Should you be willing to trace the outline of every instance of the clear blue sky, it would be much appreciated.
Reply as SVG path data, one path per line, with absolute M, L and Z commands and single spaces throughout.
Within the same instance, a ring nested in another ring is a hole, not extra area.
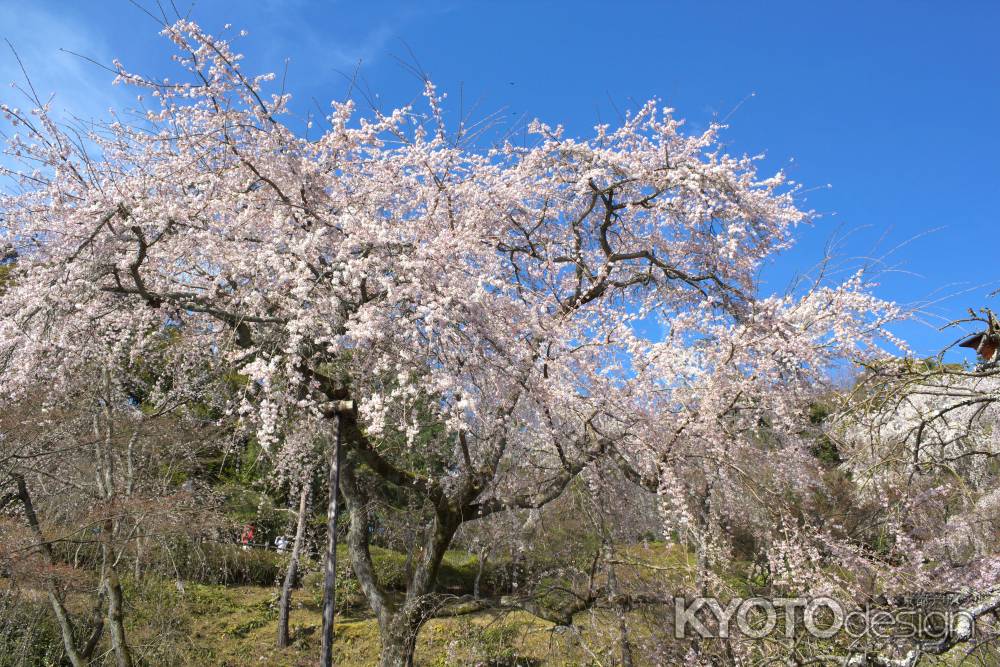
M 766 152 L 765 170 L 783 169 L 810 188 L 805 205 L 823 214 L 814 227 L 801 230 L 799 247 L 767 270 L 768 288 L 780 292 L 795 273 L 809 271 L 833 236 L 848 235 L 838 254 L 849 264 L 888 253 L 879 294 L 910 306 L 921 304 L 921 322 L 899 328 L 918 353 L 931 353 L 951 340 L 935 328 L 969 306 L 997 305 L 986 296 L 1000 286 L 997 198 L 1000 170 L 1000 2 L 583 2 L 318 2 L 266 0 L 245 3 L 199 0 L 191 16 L 213 33 L 228 22 L 251 33 L 238 44 L 247 54 L 247 69 L 280 72 L 289 57 L 288 86 L 303 114 L 345 94 L 345 78 L 360 60 L 364 82 L 388 106 L 415 98 L 420 84 L 397 60 L 416 61 L 456 103 L 461 95 L 467 110 L 477 103 L 478 117 L 500 110 L 511 124 L 532 116 L 566 126 L 571 134 L 587 134 L 597 121 L 615 122 L 618 112 L 656 95 L 697 129 L 716 119 L 728 118 L 724 136 L 733 152 Z M 130 69 L 166 73 L 166 48 L 156 36 L 157 25 L 125 0 L 82 2 L 63 0 L 0 0 L 0 33 L 15 45 L 40 89 L 57 93 L 56 106 L 91 116 L 132 99 L 126 91 L 108 87 L 111 75 L 58 49 L 74 50 L 105 63 L 118 56 Z M 0 55 L 0 81 L 20 78 L 13 57 Z M 191 0 L 174 0 L 181 13 L 188 11 Z

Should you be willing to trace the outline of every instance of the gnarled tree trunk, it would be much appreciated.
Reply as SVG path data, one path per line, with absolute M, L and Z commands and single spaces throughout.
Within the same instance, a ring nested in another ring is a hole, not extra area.
M 410 613 L 405 606 L 394 613 L 386 613 L 379 617 L 379 628 L 382 645 L 380 655 L 379 667 L 412 667 L 414 663 L 414 657 L 416 641 L 420 628 L 423 622 L 418 613 Z
M 368 520 L 365 498 L 355 476 L 356 459 L 346 456 L 341 465 L 340 486 L 350 518 L 348 549 L 355 575 L 378 620 L 382 645 L 380 660 L 380 667 L 412 667 L 417 636 L 422 625 L 432 614 L 435 601 L 434 589 L 439 568 L 446 550 L 462 519 L 446 507 L 439 507 L 435 518 L 425 531 L 422 548 L 416 554 L 414 569 L 407 582 L 405 599 L 401 602 L 390 600 L 374 574 L 369 546 Z

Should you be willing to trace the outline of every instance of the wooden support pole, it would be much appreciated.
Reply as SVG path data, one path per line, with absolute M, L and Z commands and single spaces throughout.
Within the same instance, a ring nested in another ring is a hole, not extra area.
M 342 420 L 345 414 L 353 414 L 355 407 L 354 401 L 337 401 L 334 407 L 333 414 L 335 435 L 330 456 L 328 476 L 327 543 L 324 578 L 322 644 L 320 667 L 333 667 L 333 657 L 334 623 L 336 598 L 337 522 L 339 511 L 338 494 L 340 471 L 340 455 L 342 436 Z

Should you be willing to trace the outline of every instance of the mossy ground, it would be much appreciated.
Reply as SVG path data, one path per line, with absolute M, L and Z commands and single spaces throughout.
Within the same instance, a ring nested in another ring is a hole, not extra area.
M 233 667 L 257 664 L 281 667 L 314 665 L 319 652 L 321 622 L 320 607 L 303 595 L 297 596 L 291 615 L 291 646 L 282 650 L 275 646 L 277 620 L 274 608 L 275 590 L 254 586 L 227 587 L 216 585 L 186 586 L 185 594 L 175 597 L 172 614 L 183 617 L 187 637 L 174 637 L 172 650 L 142 657 L 151 665 L 158 659 L 172 664 L 215 665 Z M 503 613 L 491 611 L 430 620 L 422 629 L 418 639 L 416 663 L 425 666 L 480 664 L 505 665 L 575 665 L 588 663 L 586 654 L 572 637 L 563 632 L 554 632 L 551 624 L 522 612 Z M 379 645 L 377 622 L 368 615 L 340 614 L 336 622 L 336 664 L 344 666 L 368 666 L 378 663 Z M 144 645 L 153 647 L 162 636 L 156 623 L 151 623 L 144 631 L 140 617 L 135 619 L 132 641 L 140 654 Z
M 295 592 L 290 620 L 291 646 L 279 650 L 275 644 L 277 621 L 277 587 L 185 583 L 181 591 L 172 581 L 147 582 L 137 593 L 131 616 L 132 642 L 145 664 L 219 665 L 233 667 L 256 664 L 283 667 L 314 665 L 320 649 L 321 613 L 318 577 L 313 577 Z M 522 666 L 526 667 L 594 664 L 591 652 L 602 652 L 614 619 L 583 613 L 574 632 L 520 611 L 490 610 L 453 617 L 432 619 L 421 628 L 416 651 L 416 664 L 431 667 L 458 665 Z M 336 617 L 336 664 L 349 667 L 376 665 L 380 648 L 377 624 L 363 604 Z M 660 544 L 632 546 L 626 553 L 630 560 L 651 564 L 662 570 L 625 566 L 628 577 L 684 577 L 692 563 L 675 548 Z M 468 593 L 479 565 L 474 555 L 452 550 L 442 565 L 440 589 Z M 376 568 L 389 580 L 402 561 L 402 555 L 378 549 L 374 553 Z
M 127 584 L 129 640 L 139 664 L 165 667 L 180 665 L 239 667 L 254 665 L 293 667 L 315 665 L 320 651 L 321 618 L 320 578 L 312 573 L 295 592 L 290 621 L 291 645 L 283 650 L 276 647 L 278 586 L 198 583 L 149 578 Z M 578 613 L 572 629 L 560 627 L 524 612 L 493 609 L 451 617 L 431 619 L 423 626 L 418 638 L 415 661 L 421 667 L 472 665 L 487 667 L 550 667 L 614 663 L 619 621 L 610 612 Z M 695 566 L 693 557 L 681 547 L 658 542 L 619 547 L 617 571 L 620 584 L 635 591 L 648 584 L 659 590 L 681 590 L 690 586 Z M 366 667 L 377 664 L 380 646 L 377 623 L 360 597 L 336 617 L 335 663 L 342 667 Z M 475 555 L 452 550 L 442 566 L 440 589 L 458 594 L 469 592 L 479 565 Z M 633 639 L 664 638 L 670 634 L 666 616 L 630 613 L 629 624 Z M 405 558 L 396 552 L 373 548 L 375 567 L 384 581 L 398 580 Z M 740 596 L 755 594 L 755 582 L 747 579 L 745 566 L 736 563 L 720 574 Z M 41 664 L 57 664 L 59 638 L 53 623 L 49 623 L 44 637 L 54 651 L 36 651 Z M 41 594 L 28 597 L 40 622 L 51 615 Z M 75 596 L 69 600 L 76 613 L 84 613 L 89 602 Z M 341 577 L 338 594 L 345 597 L 353 591 L 349 577 Z M 654 664 L 638 650 L 632 657 L 636 665 Z M 24 663 L 6 661 L 0 655 L 0 666 Z M 941 664 L 958 664 L 947 657 Z

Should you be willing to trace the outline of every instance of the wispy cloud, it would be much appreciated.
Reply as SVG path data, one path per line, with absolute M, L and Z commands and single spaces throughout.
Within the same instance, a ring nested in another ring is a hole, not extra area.
M 312 77 L 322 80 L 330 80 L 336 77 L 338 72 L 350 71 L 359 64 L 370 66 L 378 64 L 393 51 L 394 42 L 404 36 L 408 28 L 422 19 L 453 10 L 453 6 L 445 0 L 429 0 L 411 5 L 398 5 L 359 12 L 356 7 L 348 9 L 340 2 L 319 3 L 296 0 L 263 0 L 259 7 L 260 15 L 268 17 L 269 28 L 280 35 L 266 55 L 273 62 L 280 62 L 286 57 L 290 57 L 294 66 L 308 66 Z
M 31 81 L 43 101 L 51 97 L 53 110 L 63 116 L 70 114 L 84 118 L 107 118 L 109 107 L 119 107 L 130 97 L 125 90 L 111 85 L 113 74 L 69 52 L 79 53 L 102 63 L 110 63 L 113 54 L 104 36 L 71 14 L 25 3 L 1 1 L 0 6 L 0 35 L 11 43 L 23 63 Z M 0 53 L 0 82 L 24 84 L 24 76 L 13 53 L 3 44 Z M 0 92 L 0 98 L 14 105 L 25 107 L 24 101 L 16 99 L 18 92 Z

